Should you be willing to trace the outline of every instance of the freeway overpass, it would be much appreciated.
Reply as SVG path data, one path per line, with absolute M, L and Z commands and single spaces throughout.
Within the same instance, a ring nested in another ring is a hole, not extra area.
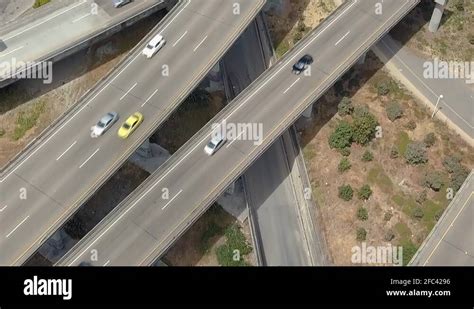
M 0 265 L 20 265 L 85 202 L 169 116 L 198 84 L 251 22 L 265 4 L 264 0 L 239 0 L 230 2 L 226 0 L 182 0 L 167 16 L 130 54 L 128 58 L 108 77 L 102 81 L 79 102 L 77 106 L 50 128 L 34 143 L 4 169 L 0 179 Z M 96 139 L 91 139 L 89 130 L 104 113 L 115 110 L 121 116 L 120 123 L 134 112 L 139 111 L 145 115 L 145 120 L 135 133 L 126 140 L 121 140 L 116 134 L 119 124 L 115 125 L 106 135 Z M 167 45 L 154 57 L 148 60 L 140 54 L 147 41 L 156 33 L 162 33 L 167 40 Z M 169 68 L 169 75 L 164 74 Z
M 157 0 L 137 0 L 118 9 L 114 8 L 111 0 L 76 0 L 74 1 L 55 1 L 34 10 L 25 16 L 9 23 L 0 26 L 0 60 L 3 64 L 0 68 L 0 87 L 15 81 L 12 69 L 19 73 L 32 67 L 34 63 L 39 63 L 43 61 L 57 61 L 87 46 L 96 40 L 100 40 L 123 27 L 131 24 L 136 21 L 170 5 L 169 1 Z M 6 67 L 5 63 L 11 64 Z
M 419 0 L 392 0 L 383 2 L 383 14 L 377 15 L 375 10 L 379 2 L 375 0 L 352 0 L 347 2 L 304 39 L 289 53 L 241 93 L 204 128 L 199 132 L 106 217 L 60 261 L 57 265 L 75 265 L 86 262 L 96 265 L 150 265 L 206 210 L 213 200 L 280 136 L 295 120 L 339 78 L 378 40 L 416 6 Z M 253 141 L 236 139 L 230 140 L 211 158 L 202 151 L 212 135 L 211 124 L 228 123 L 244 123 L 263 124 L 263 142 L 256 145 Z M 309 76 L 304 75 L 296 76 L 291 73 L 292 64 L 306 53 L 312 54 L 315 60 Z M 94 249 L 98 251 L 98 260 L 91 260 L 90 252 Z

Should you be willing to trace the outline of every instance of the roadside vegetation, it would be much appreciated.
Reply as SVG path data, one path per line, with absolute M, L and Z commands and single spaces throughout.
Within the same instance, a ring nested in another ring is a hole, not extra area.
M 444 14 L 439 31 L 435 34 L 431 33 L 428 29 L 429 22 L 434 8 L 434 1 L 430 0 L 422 0 L 420 4 L 400 23 L 391 31 L 392 35 L 401 42 L 407 42 L 409 46 L 422 52 L 429 58 L 438 57 L 445 60 L 472 61 L 474 58 L 474 27 L 474 2 L 463 0 L 450 0 Z
M 50 2 L 52 0 L 35 0 L 34 5 L 33 3 L 33 8 L 38 8 Z
M 15 127 L 12 133 L 11 138 L 16 141 L 20 139 L 31 129 L 36 126 L 37 122 L 39 118 L 45 110 L 46 105 L 46 101 L 39 101 L 26 108 L 25 110 L 19 112 L 16 120 Z
M 362 66 L 357 66 L 347 74 L 324 96 L 315 105 L 315 117 L 307 129 L 302 132 L 304 154 L 313 188 L 313 194 L 321 209 L 328 244 L 336 265 L 350 265 L 351 248 L 362 241 L 380 247 L 388 242 L 404 247 L 404 264 L 408 262 L 436 223 L 474 165 L 474 150 L 442 122 L 431 119 L 429 111 L 412 98 L 411 94 L 381 70 L 382 63 L 370 52 L 366 64 Z M 358 83 L 363 86 L 350 87 Z

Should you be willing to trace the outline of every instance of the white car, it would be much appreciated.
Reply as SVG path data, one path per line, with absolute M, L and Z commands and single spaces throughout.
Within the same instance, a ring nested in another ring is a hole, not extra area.
M 115 112 L 109 112 L 101 118 L 97 124 L 91 128 L 91 137 L 94 138 L 98 137 L 104 134 L 119 118 L 118 114 Z
M 205 147 L 204 150 L 204 151 L 207 155 L 211 156 L 219 150 L 225 142 L 225 140 L 222 136 L 218 135 L 217 136 L 213 136 L 212 138 Z
M 163 47 L 166 42 L 163 37 L 162 35 L 158 34 L 150 41 L 144 49 L 142 53 L 148 58 L 151 58 L 155 54 Z

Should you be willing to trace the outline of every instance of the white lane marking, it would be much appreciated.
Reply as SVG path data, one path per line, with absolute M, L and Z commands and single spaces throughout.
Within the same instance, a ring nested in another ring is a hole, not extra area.
M 286 94 L 292 87 L 296 85 L 296 83 L 300 81 L 301 78 L 299 78 L 293 82 L 283 93 Z
M 181 13 L 191 2 L 191 0 L 189 0 L 189 2 L 174 16 L 166 26 L 162 29 L 161 33 L 163 33 L 172 23 Z
M 83 167 L 100 149 L 99 147 L 95 152 L 90 155 L 79 167 L 79 169 Z
M 392 54 L 394 58 L 396 58 L 401 64 L 405 66 L 412 75 L 427 89 L 436 97 L 440 96 L 431 88 L 420 78 L 418 77 L 414 71 L 410 68 L 384 40 L 382 40 L 382 42 Z M 460 115 L 448 104 L 443 100 L 439 101 L 444 104 L 449 109 L 462 121 L 472 129 L 474 126 L 470 124 L 467 120 Z
M 7 207 L 7 205 L 6 205 L 0 209 L 0 212 L 3 212 Z
M 107 261 L 107 262 L 103 264 L 103 266 L 107 266 L 109 264 L 110 260 Z
M 87 14 L 73 20 L 72 22 L 75 23 L 85 18 L 88 18 L 86 17 L 93 15 L 90 13 Z
M 116 224 L 144 198 L 150 192 L 165 178 L 177 167 L 192 153 L 204 142 L 211 136 L 212 132 L 208 134 L 175 164 L 160 178 L 142 195 L 134 202 L 109 226 L 99 235 L 94 239 L 91 243 L 82 253 L 86 252 L 110 230 Z M 266 85 L 270 81 L 285 68 L 285 66 L 299 56 L 299 53 L 297 53 L 291 58 L 276 72 L 262 85 L 254 92 L 239 106 L 224 120 L 226 120 L 234 113 L 238 110 Z M 311 40 L 305 45 L 300 49 L 302 50 L 306 49 L 316 39 L 335 22 L 340 19 L 344 14 L 358 2 L 358 0 L 354 0 L 354 2 L 350 5 L 338 16 L 332 21 L 320 32 Z M 80 254 L 68 265 L 70 266 L 78 260 L 82 254 Z
M 5 177 L 0 180 L 0 184 L 5 180 L 26 162 L 30 158 L 38 151 L 44 146 L 58 133 L 85 108 L 104 90 L 123 72 L 127 69 L 129 65 L 133 63 L 142 53 L 138 53 L 118 74 L 101 89 L 83 106 L 73 115 L 69 118 L 48 138 L 41 144 L 29 155 L 6 175 Z
M 236 140 L 240 140 L 239 139 L 246 131 L 246 129 L 244 129 L 241 133 L 226 146 L 226 148 L 229 148 Z
M 174 48 L 184 37 L 185 37 L 188 32 L 187 29 L 181 36 L 173 45 Z
M 442 236 L 438 242 L 435 247 L 432 251 L 423 265 L 424 267 L 429 262 L 431 258 L 434 253 L 438 248 L 440 244 L 444 239 L 447 234 L 451 229 L 454 225 L 455 222 L 466 206 L 467 206 L 474 194 L 474 192 L 472 192 L 469 196 L 464 204 L 455 217 L 451 223 L 449 227 Z
M 76 141 L 75 141 L 56 159 L 56 161 L 60 160 L 71 148 L 78 142 Z
M 137 83 L 135 83 L 120 99 L 120 101 L 124 99 L 137 85 Z
M 67 9 L 62 12 L 57 13 L 59 14 L 54 15 L 39 23 L 25 29 L 24 30 L 9 37 L 4 38 L 3 40 L 5 41 L 9 40 L 26 32 L 30 30 L 55 18 L 61 15 L 66 13 L 71 10 L 86 3 L 87 2 L 86 0 L 82 0 L 81 2 Z
M 9 231 L 11 232 L 7 234 L 6 237 L 7 238 L 17 230 L 30 216 L 29 215 L 21 221 L 12 231 Z
M 296 58 L 300 56 L 300 52 L 296 52 L 294 56 L 289 59 L 271 76 L 258 88 L 241 103 L 243 104 L 240 105 L 223 120 L 226 121 L 249 101 L 258 93 L 284 69 L 291 63 L 293 63 Z M 316 35 L 302 47 L 301 46 L 300 51 L 303 51 L 317 39 L 322 34 L 328 29 L 337 21 L 347 13 L 354 5 L 358 3 L 358 0 L 354 0 L 354 2 L 350 5 L 343 11 L 324 28 Z
M 158 89 L 156 89 L 148 98 L 141 106 L 142 107 L 148 103 L 151 99 L 158 91 Z
M 196 51 L 205 41 L 208 37 L 209 36 L 205 36 L 203 40 L 197 45 L 196 46 L 193 50 L 193 52 L 197 52 Z
M 348 31 L 344 36 L 335 43 L 335 47 L 336 46 L 344 40 L 350 33 L 350 31 Z
M 15 49 L 11 50 L 11 51 L 4 54 L 0 55 L 0 58 L 8 55 L 25 47 L 26 46 L 22 46 L 20 47 L 19 47 Z
M 162 209 L 163 210 L 170 205 L 173 201 L 175 199 L 181 194 L 183 190 L 181 190 L 170 200 L 169 201 Z

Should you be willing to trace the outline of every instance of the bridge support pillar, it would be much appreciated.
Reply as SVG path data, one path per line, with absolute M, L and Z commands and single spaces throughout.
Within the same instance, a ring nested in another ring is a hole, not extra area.
M 137 149 L 137 153 L 144 158 L 149 158 L 153 157 L 153 155 L 151 145 L 149 139 L 148 139 Z
M 360 65 L 364 64 L 366 60 L 367 52 L 365 53 L 359 58 L 358 63 Z
M 311 119 L 313 116 L 313 104 L 312 104 L 303 112 L 302 116 L 308 119 Z
M 447 5 L 448 0 L 435 0 L 436 5 L 429 25 L 429 31 L 434 33 L 435 31 L 436 33 L 440 25 L 444 11 Z

